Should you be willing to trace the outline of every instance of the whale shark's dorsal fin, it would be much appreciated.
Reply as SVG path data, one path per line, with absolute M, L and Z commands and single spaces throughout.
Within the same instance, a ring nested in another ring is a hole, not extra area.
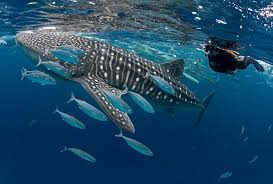
M 168 63 L 164 63 L 160 65 L 165 72 L 170 75 L 173 79 L 178 80 L 182 77 L 182 74 L 184 70 L 184 61 L 183 59 L 179 59 Z
M 74 81 L 80 83 L 83 87 L 95 100 L 107 115 L 119 128 L 124 129 L 130 132 L 134 133 L 135 129 L 134 130 L 134 126 L 131 121 L 127 114 L 120 111 L 113 106 L 108 100 L 103 91 L 108 91 L 116 95 L 116 96 L 120 96 L 125 93 L 123 91 L 115 88 L 106 83 L 104 80 L 99 77 L 91 75 L 87 75 L 89 76 L 85 76 L 78 78 L 74 79 Z

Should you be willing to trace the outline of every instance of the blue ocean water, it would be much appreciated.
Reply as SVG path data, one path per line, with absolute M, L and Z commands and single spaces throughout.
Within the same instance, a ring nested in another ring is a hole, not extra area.
M 35 69 L 34 65 L 15 43 L 0 44 L 1 68 L 1 89 L 0 168 L 0 184 L 37 183 L 44 184 L 67 183 L 126 183 L 135 184 L 144 183 L 173 184 L 188 183 L 192 184 L 205 183 L 217 183 L 220 176 L 227 171 L 232 172 L 232 176 L 219 182 L 238 184 L 246 183 L 253 184 L 273 184 L 272 172 L 273 166 L 273 132 L 267 132 L 269 126 L 273 123 L 271 105 L 273 101 L 272 95 L 271 71 L 267 71 L 263 74 L 257 73 L 251 65 L 246 71 L 239 71 L 234 77 L 214 73 L 209 68 L 204 53 L 197 49 L 211 36 L 217 36 L 226 39 L 236 40 L 240 44 L 239 52 L 267 62 L 272 62 L 272 26 L 273 6 L 270 1 L 216 1 L 212 0 L 200 1 L 144 1 L 136 7 L 143 11 L 141 20 L 147 20 L 152 16 L 147 14 L 156 12 L 156 17 L 169 15 L 175 20 L 172 24 L 154 21 L 155 25 L 148 23 L 146 29 L 132 30 L 129 26 L 136 22 L 129 22 L 127 26 L 97 31 L 89 31 L 87 36 L 113 44 L 159 63 L 182 58 L 186 61 L 186 66 L 192 67 L 192 62 L 200 62 L 204 68 L 204 75 L 209 76 L 215 81 L 213 83 L 199 76 L 199 85 L 185 78 L 181 79 L 201 99 L 214 90 L 218 91 L 206 111 L 200 126 L 194 126 L 197 110 L 179 111 L 173 116 L 159 111 L 154 115 L 147 114 L 132 102 L 128 101 L 134 112 L 130 117 L 136 128 L 135 134 L 126 133 L 126 136 L 133 138 L 147 145 L 154 153 L 154 157 L 146 157 L 128 147 L 125 142 L 114 136 L 120 131 L 110 122 L 100 122 L 89 118 L 80 111 L 76 105 L 66 104 L 72 90 L 78 96 L 96 106 L 96 102 L 77 84 L 59 78 L 56 86 L 42 86 L 27 80 L 21 80 L 21 68 Z M 59 16 L 66 13 L 62 7 L 70 7 L 73 1 L 56 1 L 58 8 L 45 8 L 54 1 L 38 1 L 38 5 L 27 5 L 28 1 L 0 1 L 0 36 L 15 35 L 18 31 L 40 27 L 49 21 L 48 16 L 57 12 Z M 56 105 L 62 110 L 76 116 L 88 126 L 87 130 L 78 130 L 64 123 L 58 116 L 52 115 Z M 67 152 L 60 152 L 64 145 L 80 148 L 92 154 L 98 161 L 94 164 L 87 162 Z M 70 8 L 69 14 L 74 13 L 83 15 L 84 6 L 80 5 L 81 14 L 78 8 Z M 260 157 L 253 165 L 248 162 L 256 155 Z M 94 10 L 89 10 L 86 15 L 100 10 L 94 6 Z M 240 136 L 242 126 L 246 127 L 244 135 Z M 123 6 L 129 1 L 119 1 Z M 140 21 L 139 25 L 144 25 L 146 21 Z M 57 22 L 50 22 L 56 26 Z

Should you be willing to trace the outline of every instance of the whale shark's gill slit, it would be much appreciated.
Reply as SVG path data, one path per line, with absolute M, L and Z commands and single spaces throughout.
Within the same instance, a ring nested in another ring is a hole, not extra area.
M 126 113 L 123 113 L 116 109 L 108 100 L 104 94 L 103 91 L 108 91 L 115 94 L 115 95 L 120 96 L 123 94 L 123 91 L 117 89 L 111 86 L 104 82 L 104 80 L 98 77 L 92 75 L 88 75 L 88 77 L 86 76 L 79 78 L 75 79 L 76 82 L 80 83 L 83 87 L 95 100 L 103 110 L 106 114 L 119 128 L 124 129 L 130 132 L 134 133 L 135 129 L 134 130 L 134 126 Z

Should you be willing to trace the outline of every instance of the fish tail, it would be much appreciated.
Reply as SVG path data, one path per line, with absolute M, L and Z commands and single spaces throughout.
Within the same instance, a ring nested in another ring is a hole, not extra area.
M 39 55 L 38 64 L 35 66 L 37 67 L 41 65 L 42 64 L 42 60 L 40 56 Z
M 120 131 L 120 133 L 114 136 L 117 137 L 123 137 L 123 133 L 121 128 Z
M 63 146 L 63 149 L 59 152 L 63 152 L 67 151 L 67 146 Z
M 27 70 L 23 67 L 21 70 L 21 80 L 23 80 L 27 73 Z
M 55 111 L 52 112 L 52 114 L 56 114 L 56 113 L 60 112 L 57 106 L 56 107 Z
M 66 102 L 69 103 L 75 100 L 76 99 L 74 94 L 72 90 L 71 92 L 71 96 L 70 99 Z
M 198 112 L 197 117 L 197 122 L 194 124 L 199 125 L 204 114 L 204 113 L 208 106 L 211 101 L 211 100 L 215 94 L 217 92 L 215 91 L 214 91 L 211 93 L 202 100 L 202 105 L 203 105 L 202 109 Z

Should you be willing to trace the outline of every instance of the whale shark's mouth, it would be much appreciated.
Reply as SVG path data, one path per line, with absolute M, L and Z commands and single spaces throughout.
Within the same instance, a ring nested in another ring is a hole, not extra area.
M 17 44 L 24 47 L 30 47 L 29 41 L 30 43 L 31 35 L 35 32 L 31 30 L 26 30 L 28 31 L 21 31 L 16 34 L 16 38 L 15 39 Z

